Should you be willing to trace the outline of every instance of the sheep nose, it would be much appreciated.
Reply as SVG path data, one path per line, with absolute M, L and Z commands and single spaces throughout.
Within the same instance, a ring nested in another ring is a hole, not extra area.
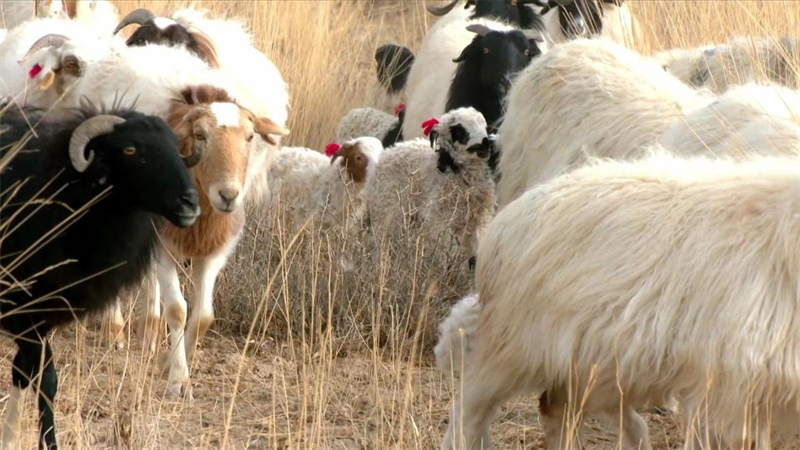
M 189 208 L 193 208 L 197 206 L 199 202 L 199 194 L 195 189 L 191 189 L 182 195 L 179 199 L 179 203 L 184 207 Z
M 239 190 L 235 188 L 223 188 L 218 191 L 220 197 L 226 205 L 226 206 L 230 206 L 236 199 L 239 195 Z

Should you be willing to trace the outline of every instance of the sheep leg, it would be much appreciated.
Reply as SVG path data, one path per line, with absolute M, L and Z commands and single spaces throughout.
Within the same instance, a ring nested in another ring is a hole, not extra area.
M 562 386 L 544 392 L 540 395 L 539 402 L 539 416 L 549 449 L 553 450 L 570 447 L 577 447 L 567 442 L 577 438 L 580 442 L 580 429 L 582 422 L 583 411 L 572 412 L 569 403 L 570 398 L 566 388 Z M 569 417 L 572 413 L 573 417 Z
M 518 382 L 513 376 L 513 372 L 507 368 L 484 360 L 479 362 L 477 358 L 469 362 L 463 377 L 463 386 L 461 392 L 456 399 L 450 413 L 448 426 L 442 446 L 442 450 L 466 449 L 491 449 L 491 444 L 489 433 L 489 424 L 499 405 L 504 402 L 520 389 Z
M 197 344 L 202 340 L 214 319 L 213 304 L 213 290 L 217 276 L 225 265 L 229 256 L 232 252 L 237 241 L 234 239 L 217 254 L 203 258 L 195 258 L 193 266 L 193 280 L 195 280 L 195 297 L 192 314 L 188 323 L 185 345 L 186 349 L 187 361 L 191 361 Z
M 146 307 L 141 314 L 138 328 L 139 332 L 140 342 L 143 348 L 154 354 L 156 349 L 161 328 L 161 295 L 156 270 L 149 271 L 145 279 L 145 287 Z
M 631 449 L 648 450 L 652 448 L 649 437 L 649 429 L 647 424 L 643 417 L 633 408 L 624 404 L 621 413 L 618 408 L 611 408 L 605 412 L 615 430 L 620 430 L 620 439 L 621 449 L 626 450 Z
M 118 296 L 114 302 L 104 311 L 104 316 L 103 323 L 105 324 L 107 333 L 106 336 L 109 343 L 119 350 L 124 349 L 125 343 L 123 332 L 124 326 L 124 318 L 121 309 L 121 298 Z
M 16 438 L 16 432 L 19 421 L 19 408 L 18 401 L 22 390 L 26 389 L 37 375 L 42 370 L 37 391 L 39 416 L 39 448 L 53 450 L 57 449 L 55 433 L 55 417 L 52 409 L 57 391 L 58 382 L 51 348 L 48 342 L 42 339 L 33 331 L 15 339 L 18 350 L 13 362 L 12 375 L 13 388 L 10 399 L 4 425 L 3 447 L 7 449 Z
M 179 397 L 182 393 L 187 399 L 192 400 L 191 385 L 189 379 L 189 373 L 184 345 L 184 331 L 186 320 L 187 304 L 181 292 L 176 263 L 166 250 L 162 249 L 158 263 L 158 280 L 162 296 L 165 300 L 166 312 L 166 319 L 170 335 L 170 350 L 166 366 L 169 368 L 168 383 L 168 394 L 172 397 Z

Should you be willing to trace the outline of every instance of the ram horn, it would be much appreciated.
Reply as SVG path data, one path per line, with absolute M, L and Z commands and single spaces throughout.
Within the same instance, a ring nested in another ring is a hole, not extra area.
M 88 158 L 85 157 L 85 149 L 89 142 L 94 138 L 101 135 L 107 134 L 113 131 L 115 125 L 125 122 L 125 119 L 116 116 L 108 115 L 98 115 L 87 120 L 80 124 L 72 134 L 70 141 L 69 152 L 70 159 L 76 171 L 80 172 L 84 172 L 94 159 L 94 152 L 90 150 Z
M 493 31 L 493 30 L 482 24 L 474 23 L 467 26 L 466 29 L 471 32 L 475 33 L 483 37 L 484 37 L 489 33 Z
M 112 33 L 115 35 L 121 30 L 130 24 L 134 24 L 143 25 L 149 21 L 155 19 L 156 15 L 151 11 L 145 8 L 141 8 L 133 11 L 124 17 L 117 26 Z
M 59 47 L 70 38 L 64 35 L 51 33 L 44 36 L 35 41 L 23 57 L 17 62 L 20 64 L 24 64 L 28 58 L 43 48 L 52 47 L 52 46 Z
M 450 12 L 455 6 L 459 0 L 453 0 L 451 3 L 443 7 L 429 6 L 426 9 L 432 14 L 438 16 L 442 16 Z

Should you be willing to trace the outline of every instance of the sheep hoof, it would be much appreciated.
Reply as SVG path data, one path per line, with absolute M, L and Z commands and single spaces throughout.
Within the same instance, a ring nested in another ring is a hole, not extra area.
M 169 398 L 176 399 L 181 398 L 189 402 L 194 401 L 190 379 L 187 373 L 178 374 L 171 370 L 168 383 L 168 390 L 167 394 Z

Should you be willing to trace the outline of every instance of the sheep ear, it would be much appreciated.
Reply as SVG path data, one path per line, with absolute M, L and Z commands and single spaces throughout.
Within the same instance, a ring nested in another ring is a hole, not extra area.
M 274 135 L 283 136 L 289 136 L 290 130 L 278 125 L 267 117 L 259 117 L 254 119 L 254 129 L 265 141 L 272 145 L 277 145 L 276 140 L 271 137 L 270 134 Z
M 466 29 L 471 32 L 475 33 L 483 37 L 484 37 L 493 30 L 482 24 L 474 23 L 467 26 Z
M 436 143 L 439 133 L 435 130 L 431 130 L 429 134 L 430 143 L 431 147 L 435 149 Z

